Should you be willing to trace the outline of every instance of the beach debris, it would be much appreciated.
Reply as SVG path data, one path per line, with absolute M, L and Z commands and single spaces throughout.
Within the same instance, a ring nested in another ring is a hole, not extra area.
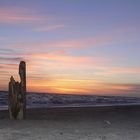
M 63 135 L 63 132 L 60 132 L 60 135 Z
M 103 121 L 108 125 L 111 125 L 111 122 L 107 120 Z
M 26 111 L 26 63 L 23 61 L 21 61 L 19 65 L 19 70 L 20 82 L 16 81 L 15 81 L 13 76 L 11 76 L 9 84 L 9 91 L 8 102 L 9 102 L 8 106 L 10 119 L 18 119 L 20 120 L 25 119 Z
M 106 140 L 106 136 L 99 136 L 100 140 Z

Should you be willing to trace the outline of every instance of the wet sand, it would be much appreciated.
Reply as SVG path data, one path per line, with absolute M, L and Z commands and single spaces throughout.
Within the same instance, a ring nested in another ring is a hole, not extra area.
M 123 106 L 119 107 L 114 107 L 79 107 L 75 108 L 71 107 L 67 108 L 57 108 L 43 109 L 45 108 L 37 109 L 27 109 L 27 116 L 26 120 L 20 121 L 12 121 L 8 119 L 8 111 L 0 111 L 0 140 L 46 140 L 102 140 L 140 140 L 140 106 Z

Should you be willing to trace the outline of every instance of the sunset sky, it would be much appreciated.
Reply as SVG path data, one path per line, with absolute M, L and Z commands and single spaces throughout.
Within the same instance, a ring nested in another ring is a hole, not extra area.
M 17 81 L 19 80 L 18 71 L 18 65 L 21 60 L 26 61 L 27 67 L 27 87 L 28 91 L 58 93 L 86 94 L 109 95 L 117 95 L 140 96 L 140 0 L 0 0 L 0 90 L 7 90 L 10 76 L 13 75 Z

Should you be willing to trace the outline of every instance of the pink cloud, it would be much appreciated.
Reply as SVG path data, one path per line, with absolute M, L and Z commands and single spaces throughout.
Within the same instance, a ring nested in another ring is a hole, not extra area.
M 104 66 L 97 66 L 96 68 L 101 70 L 101 71 L 96 73 L 99 75 L 109 75 L 112 76 L 110 75 L 123 74 L 140 74 L 140 67 L 118 67 Z
M 112 73 L 140 73 L 140 67 L 119 67 L 117 68 L 118 67 L 114 68 L 111 69 Z
M 66 40 L 64 41 L 56 41 L 50 42 L 49 41 L 48 46 L 52 47 L 65 48 L 73 48 L 78 49 L 76 48 L 80 49 L 78 48 L 89 47 L 87 46 L 91 43 L 86 40 Z
M 34 41 L 35 42 L 20 42 L 15 44 L 11 46 L 8 47 L 13 48 L 23 49 L 22 48 L 25 50 L 28 49 L 28 52 L 33 51 L 42 51 L 40 50 L 46 51 L 48 49 L 65 49 L 65 50 L 72 49 L 76 50 L 77 49 L 79 50 L 86 49 L 90 48 L 88 49 L 99 47 L 107 47 L 107 44 L 109 44 L 115 41 L 121 41 L 122 39 L 122 37 L 120 38 L 115 35 L 107 34 L 103 36 L 99 36 L 92 38 L 87 38 L 71 40 L 72 39 L 62 40 L 46 41 L 42 41 L 38 42 Z M 48 30 L 46 31 L 51 30 L 61 27 L 63 27 L 63 25 L 56 25 L 44 28 L 45 27 L 37 29 L 39 30 L 42 31 Z
M 50 17 L 46 17 L 36 16 L 30 13 L 32 13 L 32 12 L 26 9 L 26 10 L 22 8 L 9 8 L 11 9 L 7 8 L 0 8 L 0 23 L 28 23 L 37 21 L 40 22 L 38 21 L 43 21 L 49 19 L 50 19 Z
M 74 40 L 60 40 L 56 41 L 40 42 L 25 42 L 17 43 L 11 46 L 8 47 L 11 48 L 17 48 L 21 50 L 24 49 L 25 51 L 27 47 L 29 53 L 29 51 L 30 51 L 34 52 L 32 51 L 39 51 L 43 49 L 43 51 L 46 51 L 48 49 L 54 49 L 58 50 L 58 49 L 62 50 L 63 48 L 63 50 L 74 49 L 74 50 L 79 49 L 77 50 L 82 49 L 86 49 L 92 46 L 93 47 L 95 47 L 101 44 L 102 42 L 103 44 L 103 40 L 101 38 L 101 40 L 94 38 L 96 39 L 92 38 L 94 39 L 90 39 Z
M 126 24 L 122 24 L 118 26 L 115 28 L 114 29 L 115 32 L 123 34 L 121 33 L 131 33 L 135 32 L 140 31 L 140 25 L 138 24 L 136 25 L 135 23 L 135 27 L 133 24 L 131 25 L 132 24 L 128 24 L 124 23 Z
M 0 41 L 6 40 L 6 37 L 4 37 L 0 36 Z
M 64 24 L 57 24 L 55 25 L 49 25 L 46 27 L 42 27 L 34 29 L 33 31 L 46 32 L 58 29 L 64 28 L 65 27 Z
M 9 63 L 6 64 L 0 63 L 0 69 L 3 71 L 16 70 L 17 69 L 17 65 L 15 64 L 7 64 Z
M 105 71 L 110 71 L 111 74 L 115 74 L 117 72 L 129 72 L 127 73 L 135 72 L 139 72 L 139 68 L 112 67 L 108 66 L 103 66 L 97 62 L 100 61 L 92 58 L 94 57 L 84 56 L 80 56 L 64 55 L 66 54 L 61 55 L 56 53 L 56 54 L 39 53 L 37 54 L 28 54 L 28 57 L 31 58 L 31 61 L 27 62 L 28 67 L 27 68 L 28 86 L 28 90 L 31 91 L 40 91 L 45 92 L 47 91 L 61 93 L 77 93 L 90 94 L 114 94 L 116 95 L 127 94 L 131 92 L 138 92 L 139 90 L 135 85 L 129 84 L 112 84 L 104 82 L 101 80 L 96 80 L 96 75 L 89 73 L 89 76 L 88 74 L 88 70 L 92 63 L 92 69 L 99 69 Z M 11 73 L 13 75 L 17 78 L 18 65 L 12 64 L 1 64 L 0 66 L 1 68 L 1 72 L 0 70 L 1 75 L 3 75 L 0 80 L 7 79 L 4 83 L 7 84 Z M 64 68 L 69 69 L 69 74 L 71 75 L 64 74 L 67 72 Z M 83 73 L 84 74 L 85 72 L 86 76 L 84 77 Z M 10 73 L 7 74 L 6 72 L 9 72 L 10 69 Z M 40 85 L 38 83 L 39 81 Z M 88 79 L 83 79 L 86 78 Z
M 59 61 L 73 62 L 76 61 L 80 62 L 84 62 L 90 59 L 91 59 L 91 57 L 77 56 L 63 55 L 57 55 L 49 54 L 43 53 L 45 54 L 41 53 L 39 54 L 32 54 L 31 57 L 34 58 L 41 59 L 45 59 Z

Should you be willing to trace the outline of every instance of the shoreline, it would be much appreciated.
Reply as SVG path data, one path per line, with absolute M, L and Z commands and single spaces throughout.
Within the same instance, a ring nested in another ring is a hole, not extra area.
M 79 104 L 75 105 L 77 104 L 71 105 L 52 105 L 45 107 L 35 106 L 33 107 L 27 106 L 27 109 L 35 109 L 44 108 L 48 109 L 55 108 L 77 108 L 86 107 L 84 108 L 88 107 L 86 108 L 91 107 L 96 107 L 94 108 L 99 107 L 117 107 L 132 106 L 140 106 L 140 103 L 130 103 L 126 104 L 127 103 L 123 104 L 94 104 L 96 105 L 88 104 L 84 105 L 86 104 L 81 104 L 77 105 Z M 7 111 L 8 110 L 8 106 L 3 106 L 5 107 L 0 107 L 0 111 Z
M 118 111 L 122 111 L 122 113 L 126 111 L 126 112 L 131 111 L 138 112 L 136 111 L 140 112 L 140 105 L 136 104 L 130 105 L 131 104 L 127 105 L 126 104 L 124 105 L 115 105 L 107 106 L 109 105 L 103 106 L 105 105 L 95 106 L 67 106 L 69 107 L 65 106 L 57 107 L 56 106 L 40 108 L 39 107 L 37 108 L 27 108 L 27 110 L 26 114 L 27 118 L 26 118 L 27 120 L 30 119 L 47 119 L 47 116 L 56 115 L 63 112 L 63 114 L 70 113 L 68 114 L 73 114 L 76 110 L 77 114 L 80 113 L 83 113 L 84 115 L 84 111 L 87 111 L 91 113 L 91 112 L 94 113 L 98 113 L 96 112 L 102 113 L 106 111 L 114 112 L 114 110 L 117 114 Z M 8 119 L 9 113 L 8 115 L 8 110 L 0 110 L 0 119 Z M 46 114 L 46 118 L 45 118 L 44 114 Z M 42 116 L 43 113 L 43 118 Z M 55 114 L 52 114 L 53 113 Z

